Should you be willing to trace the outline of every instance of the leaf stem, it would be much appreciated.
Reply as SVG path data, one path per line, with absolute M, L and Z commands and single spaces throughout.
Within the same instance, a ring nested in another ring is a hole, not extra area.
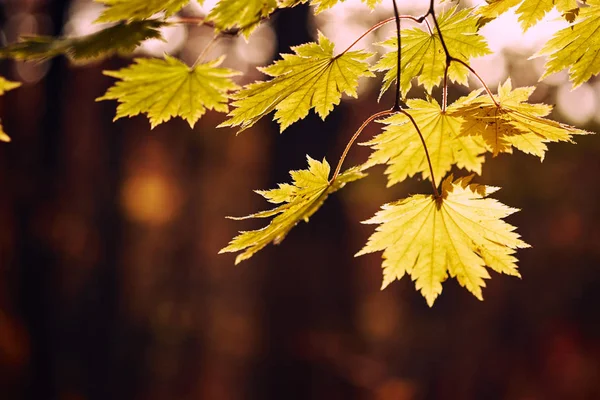
M 450 65 L 450 63 L 446 63 L 443 80 L 442 95 L 442 112 L 443 114 L 446 110 L 447 106 L 448 83 L 448 72 Z
M 407 116 L 415 128 L 419 136 L 422 143 L 428 164 L 430 173 L 430 179 L 434 194 L 435 198 L 439 198 L 440 196 L 437 188 L 435 182 L 436 182 L 435 177 L 433 171 L 432 164 L 426 143 L 421 131 L 413 117 L 405 110 L 401 109 L 399 112 Z
M 400 89 L 401 85 L 401 35 L 400 18 L 397 6 L 396 0 L 393 0 L 393 6 L 395 17 L 396 24 L 397 42 L 397 65 L 395 98 L 395 102 L 393 108 L 394 111 L 400 111 L 400 110 L 404 104 L 401 105 L 401 101 L 400 99 L 401 93 Z
M 448 70 L 452 62 L 457 62 L 466 67 L 478 79 L 493 102 L 498 107 L 500 106 L 494 97 L 491 91 L 485 82 L 481 77 L 469 64 L 462 60 L 452 56 L 449 52 L 441 31 L 434 9 L 434 0 L 431 0 L 429 9 L 426 15 L 424 16 L 431 15 L 443 49 L 446 57 L 446 63 L 444 75 L 444 83 L 442 95 L 443 94 L 442 111 L 445 111 L 447 103 Z
M 345 49 L 341 54 L 345 54 L 350 50 L 362 39 L 370 33 L 384 25 L 385 25 L 396 20 L 395 16 L 381 21 L 371 27 L 357 38 L 354 42 Z M 413 21 L 417 23 L 423 23 L 419 19 L 413 16 L 409 15 L 399 15 L 399 19 L 408 19 Z
M 206 46 L 198 56 L 192 67 L 193 68 L 195 67 L 204 60 L 204 58 L 208 53 L 211 48 L 215 45 L 220 36 L 219 34 L 215 34 L 208 44 Z
M 488 86 L 478 73 L 470 66 L 465 62 L 462 60 L 452 57 L 452 61 L 457 62 L 464 66 L 478 79 L 493 102 L 497 107 L 500 107 L 500 105 L 496 100 L 494 96 Z
M 336 167 L 334 174 L 330 180 L 330 184 L 332 184 L 338 176 L 341 170 L 344 161 L 347 156 L 350 149 L 356 140 L 362 132 L 368 125 L 370 123 L 376 119 L 383 116 L 388 115 L 395 113 L 395 110 L 385 110 L 374 114 L 367 118 L 355 133 L 349 141 L 344 150 Z

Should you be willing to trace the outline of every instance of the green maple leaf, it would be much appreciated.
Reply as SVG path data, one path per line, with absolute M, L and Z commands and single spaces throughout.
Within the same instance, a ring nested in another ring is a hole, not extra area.
M 164 12 L 167 17 L 176 13 L 189 3 L 190 0 L 94 0 L 106 6 L 105 10 L 97 20 L 97 22 L 115 22 L 123 20 L 141 20 L 149 18 L 158 13 Z
M 222 31 L 230 29 L 239 29 L 247 38 L 260 23 L 264 19 L 277 9 L 278 5 L 276 0 L 247 0 L 243 1 L 237 0 L 221 0 L 216 5 L 209 13 L 206 19 L 213 22 L 217 30 Z
M 569 69 L 569 76 L 574 88 L 589 80 L 593 76 L 600 73 L 600 0 L 587 0 L 589 7 L 581 8 L 577 20 L 572 26 L 559 30 L 532 58 L 548 54 L 549 58 L 545 66 L 545 71 L 541 79 L 564 69 Z
M 433 196 L 417 195 L 392 203 L 384 205 L 380 211 L 366 223 L 379 225 L 367 244 L 357 255 L 383 251 L 383 289 L 396 279 L 401 279 L 406 273 L 410 276 L 431 307 L 442 290 L 442 283 L 448 276 L 453 277 L 477 298 L 482 301 L 482 287 L 486 287 L 484 279 L 490 278 L 485 265 L 497 272 L 520 277 L 517 270 L 516 259 L 513 255 L 517 248 L 530 247 L 514 232 L 515 228 L 501 219 L 517 211 L 487 196 L 500 188 L 470 184 L 471 177 L 459 179 L 453 182 L 450 175 L 442 184 L 442 194 L 439 199 Z
M 518 4 L 520 6 L 515 10 L 519 21 L 524 32 L 541 20 L 545 15 L 555 7 L 569 22 L 573 22 L 579 10 L 576 0 L 486 0 L 487 4 L 478 8 L 476 12 L 488 21 L 496 18 Z
M 251 83 L 232 95 L 234 109 L 229 113 L 230 118 L 219 126 L 239 126 L 242 131 L 254 125 L 259 119 L 275 110 L 275 118 L 279 123 L 282 131 L 295 122 L 305 117 L 312 107 L 323 120 L 340 101 L 343 92 L 355 98 L 359 78 L 374 76 L 369 70 L 369 64 L 365 61 L 372 55 L 363 51 L 353 51 L 334 56 L 334 44 L 319 32 L 319 41 L 301 45 L 292 48 L 295 54 L 283 54 L 283 59 L 259 70 L 274 78 L 269 81 Z
M 111 55 L 115 53 L 123 54 L 130 53 L 146 39 L 154 38 L 163 39 L 159 30 L 166 23 L 155 20 L 145 20 L 143 21 L 134 21 L 127 23 L 123 22 L 89 35 L 71 38 L 55 38 L 44 36 L 38 36 L 26 37 L 21 41 L 0 49 L 0 57 L 7 57 L 22 60 L 41 60 L 63 55 L 67 56 L 77 63 L 93 60 Z
M 514 147 L 526 153 L 536 155 L 543 160 L 547 147 L 545 143 L 563 141 L 571 142 L 572 135 L 583 135 L 591 133 L 562 123 L 543 118 L 551 112 L 552 106 L 544 104 L 530 104 L 526 102 L 536 87 L 524 87 L 513 89 L 509 78 L 503 85 L 499 85 L 498 94 L 495 98 L 500 106 L 496 106 L 489 96 L 485 95 L 477 97 L 471 96 L 450 111 L 451 115 L 462 117 L 464 121 L 461 127 L 462 135 L 469 136 L 481 137 L 494 155 L 502 152 L 511 153 Z
M 22 83 L 10 81 L 0 76 L 0 96 L 9 91 L 18 88 Z M 10 142 L 10 138 L 5 132 L 2 125 L 0 123 L 0 141 L 5 142 Z
M 428 149 L 437 186 L 442 179 L 455 163 L 461 168 L 481 174 L 481 168 L 485 158 L 480 155 L 487 150 L 484 143 L 479 137 L 461 136 L 462 118 L 451 114 L 464 100 L 458 100 L 443 113 L 438 103 L 434 99 L 430 102 L 419 99 L 410 99 L 407 103 L 408 107 L 407 112 L 413 117 L 423 136 Z M 399 113 L 378 122 L 385 124 L 384 132 L 365 144 L 371 146 L 374 150 L 366 164 L 368 167 L 378 164 L 387 164 L 388 187 L 420 172 L 424 178 L 431 180 L 427 159 L 420 139 L 414 126 L 405 114 Z
M 418 83 L 423 85 L 429 94 L 435 86 L 440 84 L 443 78 L 446 62 L 446 58 L 441 41 L 437 32 L 431 34 L 419 28 L 402 29 L 401 86 L 402 95 L 406 95 L 410 88 L 412 79 L 418 77 Z M 471 58 L 482 56 L 491 53 L 484 38 L 477 33 L 479 18 L 471 13 L 472 9 L 465 9 L 458 11 L 455 6 L 439 15 L 438 21 L 445 43 L 451 56 L 468 63 Z M 386 47 L 394 49 L 383 56 L 372 69 L 376 71 L 386 71 L 380 96 L 396 81 L 397 67 L 397 39 L 394 37 L 380 44 Z M 450 65 L 448 75 L 451 81 L 466 85 L 468 81 L 468 69 L 455 62 Z
M 280 205 L 273 209 L 253 214 L 245 217 L 232 219 L 241 220 L 255 218 L 265 218 L 274 217 L 268 226 L 257 230 L 242 232 L 231 241 L 228 246 L 222 249 L 219 253 L 232 252 L 243 252 L 236 257 L 236 264 L 251 257 L 270 243 L 279 244 L 296 224 L 302 220 L 307 221 L 321 206 L 330 194 L 342 188 L 348 183 L 366 176 L 358 167 L 352 168 L 341 174 L 331 184 L 329 180 L 330 167 L 326 160 L 320 162 L 307 156 L 309 168 L 305 170 L 291 171 L 290 174 L 293 180 L 293 184 L 280 184 L 278 188 L 266 191 L 256 191 L 270 202 Z
M 117 71 L 105 71 L 105 75 L 120 79 L 105 95 L 97 100 L 116 100 L 120 102 L 115 119 L 134 116 L 143 113 L 148 115 L 152 128 L 177 116 L 185 119 L 192 128 L 199 118 L 210 108 L 220 112 L 228 112 L 228 92 L 239 88 L 230 78 L 240 73 L 234 70 L 218 67 L 225 57 L 205 63 L 190 67 L 177 59 L 167 55 L 165 59 L 134 59 L 135 63 L 128 67 Z

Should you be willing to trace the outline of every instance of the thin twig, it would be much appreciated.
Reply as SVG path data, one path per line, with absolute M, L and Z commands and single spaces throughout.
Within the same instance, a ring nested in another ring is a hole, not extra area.
M 362 39 L 366 36 L 373 31 L 386 24 L 395 21 L 397 17 L 392 17 L 381 21 L 371 27 L 357 38 L 354 42 L 345 49 L 341 54 L 345 54 L 353 47 Z M 409 15 L 400 15 L 399 18 L 402 19 L 408 19 L 413 21 L 417 23 L 422 23 L 416 17 Z
M 396 111 L 392 110 L 385 110 L 372 115 L 364 121 L 360 127 L 354 134 L 346 146 L 341 156 L 334 173 L 329 183 L 332 184 L 338 176 L 341 170 L 344 161 L 347 156 L 350 149 L 356 140 L 369 123 L 380 117 L 392 114 Z
M 215 34 L 213 37 L 203 50 L 198 56 L 196 60 L 193 65 L 193 67 L 197 66 L 198 64 L 202 62 L 204 58 L 208 53 L 211 48 L 215 45 L 220 36 L 219 34 Z
M 452 57 L 451 61 L 454 61 L 459 63 L 464 66 L 477 78 L 484 88 L 487 93 L 490 97 L 494 104 L 498 107 L 500 107 L 500 105 L 496 100 L 494 96 L 489 88 L 485 82 L 477 72 L 470 66 L 465 62 L 462 60 Z
M 435 177 L 433 171 L 432 164 L 426 143 L 421 131 L 413 117 L 405 110 L 401 109 L 399 112 L 405 115 L 409 118 L 416 130 L 419 136 L 422 143 L 428 164 L 430 173 L 430 179 L 434 194 L 435 198 L 439 198 L 440 196 L 435 183 Z
M 394 111 L 399 111 L 401 108 L 400 100 L 401 92 L 400 87 L 401 89 L 401 35 L 400 18 L 397 6 L 396 0 L 393 0 L 393 7 L 395 16 L 397 36 L 397 66 L 396 81 L 395 102 L 393 108 Z

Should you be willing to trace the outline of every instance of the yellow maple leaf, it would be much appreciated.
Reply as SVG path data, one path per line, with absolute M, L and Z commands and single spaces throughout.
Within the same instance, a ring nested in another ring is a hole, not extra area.
M 482 301 L 482 288 L 486 286 L 484 279 L 490 279 L 486 266 L 497 272 L 520 277 L 516 263 L 517 259 L 513 255 L 517 248 L 530 247 L 514 232 L 515 228 L 501 219 L 517 211 L 487 196 L 500 188 L 470 184 L 471 177 L 454 180 L 451 174 L 442 184 L 441 197 L 417 195 L 386 205 L 372 218 L 364 223 L 379 224 L 366 245 L 356 256 L 383 250 L 383 289 L 396 279 L 400 279 L 406 274 L 410 275 L 430 307 L 442 291 L 442 283 L 449 276 L 454 278 L 477 298 Z
M 405 111 L 411 115 L 422 134 L 428 149 L 437 186 L 441 180 L 454 164 L 461 168 L 480 174 L 484 158 L 481 154 L 486 152 L 484 141 L 477 137 L 461 135 L 462 117 L 451 114 L 464 100 L 459 100 L 443 112 L 435 100 L 429 101 L 418 99 L 411 99 L 406 102 L 409 108 Z M 385 124 L 384 132 L 363 145 L 370 145 L 374 150 L 365 166 L 381 164 L 387 164 L 388 187 L 420 172 L 425 179 L 431 179 L 426 156 L 416 129 L 406 114 L 399 113 L 378 122 Z
M 235 107 L 229 114 L 230 118 L 219 126 L 240 126 L 240 132 L 255 124 L 259 119 L 275 110 L 275 120 L 279 121 L 281 132 L 291 124 L 305 117 L 312 107 L 323 120 L 340 101 L 343 92 L 356 98 L 359 78 L 374 76 L 365 60 L 373 55 L 362 51 L 353 51 L 334 56 L 334 44 L 320 33 L 318 43 L 309 43 L 293 47 L 295 54 L 283 54 L 283 59 L 259 70 L 274 78 L 269 81 L 257 82 L 248 85 L 231 96 L 235 101 L 231 104 Z
M 173 15 L 189 3 L 190 0 L 94 0 L 106 6 L 97 22 L 117 22 L 123 20 L 141 20 L 149 18 L 158 13 L 164 12 L 166 16 Z
M 401 86 L 402 94 L 405 95 L 411 87 L 413 78 L 418 78 L 418 83 L 423 85 L 429 94 L 435 86 L 440 84 L 443 78 L 446 64 L 446 58 L 438 32 L 430 33 L 418 28 L 402 29 Z M 468 63 L 471 58 L 482 56 L 491 53 L 484 38 L 478 32 L 478 17 L 473 14 L 470 8 L 458 11 L 457 7 L 453 7 L 447 11 L 440 14 L 438 20 L 444 41 L 451 56 Z M 373 68 L 374 71 L 386 71 L 380 96 L 396 81 L 397 67 L 397 39 L 394 37 L 380 44 L 393 50 L 384 55 Z M 469 70 L 460 64 L 455 62 L 450 65 L 448 75 L 451 81 L 466 85 L 468 81 Z
M 278 188 L 266 191 L 256 191 L 270 202 L 280 205 L 273 209 L 238 218 L 229 218 L 238 220 L 274 217 L 266 228 L 242 232 L 237 236 L 225 247 L 218 253 L 233 252 L 243 252 L 236 257 L 236 264 L 251 257 L 270 243 L 279 244 L 296 224 L 302 220 L 306 222 L 321 206 L 329 195 L 345 186 L 345 184 L 366 176 L 358 167 L 352 168 L 339 175 L 333 182 L 329 181 L 330 166 L 325 159 L 321 163 L 307 156 L 309 168 L 305 170 L 290 171 L 294 184 L 280 184 Z
M 600 74 L 600 0 L 589 0 L 585 3 L 590 7 L 581 8 L 575 23 L 569 27 L 559 30 L 543 47 L 540 51 L 535 54 L 530 58 L 533 58 L 548 54 L 549 58 L 545 66 L 545 71 L 540 80 L 564 69 L 569 69 L 569 76 L 574 88 L 582 84 L 595 75 Z
M 240 32 L 247 38 L 260 23 L 264 19 L 277 9 L 278 4 L 276 0 L 220 0 L 211 10 L 205 20 L 214 22 L 215 28 L 220 31 L 231 29 L 240 29 Z
M 220 112 L 228 112 L 228 92 L 239 88 L 230 78 L 240 73 L 230 69 L 217 67 L 222 63 L 224 56 L 209 62 L 189 67 L 181 61 L 168 55 L 163 59 L 134 59 L 135 63 L 118 71 L 104 71 L 105 74 L 120 80 L 101 97 L 96 100 L 116 100 L 120 102 L 115 119 L 134 116 L 143 113 L 148 115 L 152 128 L 177 116 L 185 119 L 192 128 L 199 118 L 210 108 Z
M 464 122 L 461 127 L 462 136 L 477 136 L 482 137 L 494 156 L 502 152 L 511 153 L 514 147 L 528 154 L 538 156 L 542 161 L 547 150 L 546 143 L 563 141 L 572 142 L 572 135 L 580 135 L 591 134 L 589 132 L 545 118 L 552 110 L 552 106 L 544 104 L 530 104 L 526 102 L 536 87 L 522 87 L 512 90 L 512 84 L 510 78 L 505 83 L 499 85 L 498 94 L 495 98 L 498 104 L 497 106 L 488 95 L 481 95 L 462 102 L 450 111 L 453 115 L 462 117 Z

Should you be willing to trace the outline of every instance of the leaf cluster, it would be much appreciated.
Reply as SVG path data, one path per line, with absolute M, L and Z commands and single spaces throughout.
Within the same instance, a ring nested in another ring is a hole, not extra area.
M 192 128 L 208 110 L 228 114 L 219 127 L 235 127 L 241 133 L 272 112 L 282 131 L 306 117 L 311 109 L 324 120 L 341 101 L 343 96 L 357 97 L 360 80 L 382 74 L 380 97 L 394 86 L 394 106 L 369 117 L 352 136 L 333 173 L 328 162 L 308 158 L 308 169 L 290 171 L 292 181 L 271 190 L 257 192 L 276 207 L 238 219 L 271 219 L 263 228 L 239 233 L 221 252 L 237 252 L 236 264 L 249 258 L 270 243 L 279 244 L 299 221 L 307 221 L 331 194 L 343 188 L 346 184 L 365 177 L 365 169 L 384 164 L 389 187 L 417 175 L 431 182 L 432 194 L 411 196 L 383 206 L 367 223 L 379 225 L 359 255 L 382 251 L 383 287 L 408 274 L 431 306 L 442 290 L 442 282 L 451 276 L 480 300 L 489 269 L 519 277 L 514 251 L 528 246 L 504 219 L 517 210 L 487 196 L 499 189 L 471 183 L 474 174 L 481 175 L 487 152 L 494 156 L 519 150 L 543 159 L 551 142 L 571 142 L 573 137 L 590 133 L 549 119 L 551 105 L 528 103 L 534 87 L 513 87 L 509 78 L 494 93 L 471 66 L 471 60 L 491 53 L 480 28 L 514 7 L 524 32 L 532 27 L 555 7 L 569 23 L 569 27 L 558 31 L 533 57 L 547 56 L 546 70 L 540 79 L 566 69 L 575 88 L 600 73 L 600 0 L 489 0 L 477 7 L 450 6 L 438 13 L 433 0 L 428 10 L 421 16 L 400 16 L 394 0 L 395 17 L 377 23 L 345 50 L 337 52 L 332 41 L 319 32 L 316 41 L 296 46 L 270 65 L 257 68 L 266 78 L 240 86 L 234 80 L 240 72 L 221 66 L 225 56 L 204 61 L 205 50 L 191 66 L 171 55 L 155 58 L 136 57 L 128 67 L 104 73 L 117 81 L 99 100 L 118 101 L 115 119 L 145 114 L 152 128 L 177 117 L 185 120 Z M 181 12 L 190 0 L 94 0 L 104 6 L 95 33 L 80 37 L 27 37 L 0 49 L 0 57 L 34 62 L 62 55 L 79 64 L 116 54 L 129 55 L 146 39 L 162 39 L 161 28 L 176 24 L 193 23 L 214 30 L 215 40 L 227 35 L 243 35 L 246 39 L 278 10 L 309 3 L 316 14 L 331 9 L 344 0 L 220 0 L 203 18 L 187 17 Z M 359 135 L 374 120 L 383 131 L 364 144 L 372 149 L 366 163 L 341 172 L 344 160 Z M 359 39 L 389 22 L 396 22 L 396 32 L 380 44 L 382 55 L 355 48 Z M 470 77 L 482 85 L 449 105 L 447 93 L 450 83 L 471 86 Z M 0 95 L 20 84 L 0 78 Z M 469 175 L 455 179 L 449 172 L 454 168 L 466 170 Z M 420 85 L 425 98 L 407 97 Z M 361 0 L 373 10 L 381 0 Z M 433 97 L 435 87 L 441 87 L 441 100 Z M 401 20 L 418 23 L 401 29 Z M 10 140 L 0 126 L 0 140 Z

